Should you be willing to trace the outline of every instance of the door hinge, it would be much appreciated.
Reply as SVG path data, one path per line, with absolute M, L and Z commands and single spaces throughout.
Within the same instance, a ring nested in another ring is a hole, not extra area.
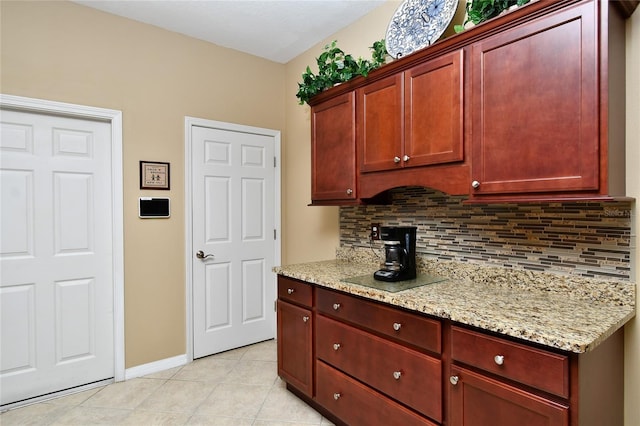
M 277 231 L 276 229 L 272 230 L 274 231 L 273 234 L 274 240 L 277 240 Z
M 274 300 L 274 312 L 277 312 L 277 302 L 278 301 Z
M 273 162 L 274 168 L 278 167 L 277 166 L 277 160 L 275 156 L 274 155 Z

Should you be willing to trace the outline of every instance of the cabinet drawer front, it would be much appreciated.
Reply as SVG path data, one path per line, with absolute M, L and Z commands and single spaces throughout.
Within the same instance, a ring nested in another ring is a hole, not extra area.
M 338 417 L 347 424 L 352 425 L 424 425 L 437 426 L 435 424 L 387 398 L 379 393 L 332 368 L 320 361 L 316 361 L 317 385 L 316 399 L 320 404 Z
M 569 360 L 567 356 L 557 354 L 496 338 L 454 326 L 452 329 L 451 356 L 453 360 L 462 362 L 556 395 L 567 398 L 569 394 Z
M 312 307 L 313 295 L 313 288 L 311 285 L 301 281 L 282 276 L 278 276 L 278 298 L 299 304 L 308 307 Z
M 338 322 L 318 314 L 316 318 L 316 357 L 360 380 L 383 393 L 413 408 L 437 421 L 441 421 L 441 361 L 437 359 L 347 325 Z
M 546 399 L 501 382 L 463 368 L 452 367 L 451 374 L 457 384 L 451 385 L 450 400 L 450 422 L 451 426 L 474 425 L 490 425 L 494 426 L 511 425 L 544 426 L 567 426 L 569 422 L 569 407 Z
M 363 300 L 344 294 L 318 288 L 316 299 L 318 312 L 353 323 L 390 337 L 436 353 L 441 353 L 441 326 L 439 321 L 389 307 L 376 303 Z

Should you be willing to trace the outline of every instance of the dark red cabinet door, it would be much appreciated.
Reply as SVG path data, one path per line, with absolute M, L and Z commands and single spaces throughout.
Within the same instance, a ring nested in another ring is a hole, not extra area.
M 599 139 L 597 24 L 595 9 L 597 2 L 589 2 L 555 13 L 487 38 L 471 46 L 472 169 L 473 195 L 506 194 L 527 194 L 548 192 L 597 191 L 599 187 Z

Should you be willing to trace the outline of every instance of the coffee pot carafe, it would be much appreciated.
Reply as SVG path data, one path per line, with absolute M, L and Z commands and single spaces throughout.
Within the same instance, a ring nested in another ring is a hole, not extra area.
M 412 279 L 416 277 L 415 247 L 416 243 L 416 227 L 380 227 L 380 236 L 384 243 L 385 255 L 385 260 L 382 268 L 374 273 L 374 279 L 384 281 L 392 282 Z

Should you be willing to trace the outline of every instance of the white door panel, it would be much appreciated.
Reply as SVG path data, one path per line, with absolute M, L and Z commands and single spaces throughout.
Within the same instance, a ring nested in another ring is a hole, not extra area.
M 192 258 L 193 304 L 193 351 L 196 358 L 275 337 L 275 314 L 272 307 L 275 296 L 275 279 L 271 270 L 274 265 L 275 243 L 273 233 L 275 226 L 275 170 L 273 163 L 275 144 L 273 136 L 249 132 L 194 126 L 191 133 L 192 153 L 192 234 L 193 254 L 200 250 L 213 256 L 203 259 Z
M 0 148 L 1 209 L 0 214 L 0 266 L 2 270 L 0 289 L 1 318 L 0 401 L 5 404 L 109 378 L 114 377 L 113 256 L 112 232 L 113 226 L 111 175 L 111 127 L 109 123 L 33 113 L 2 110 Z

